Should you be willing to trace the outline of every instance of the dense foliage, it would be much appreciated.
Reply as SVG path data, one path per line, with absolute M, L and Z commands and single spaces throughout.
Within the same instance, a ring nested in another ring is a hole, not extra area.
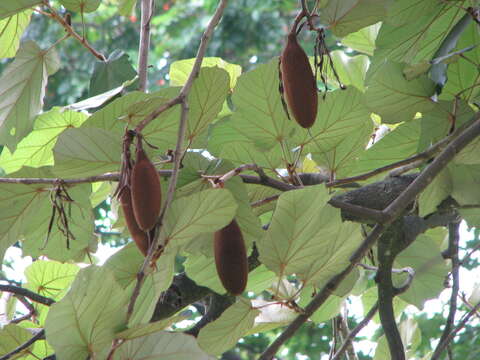
M 274 354 L 285 359 L 332 357 L 365 316 L 371 332 L 362 332 L 345 351 L 349 359 L 439 359 L 448 351 L 462 359 L 476 359 L 479 353 L 478 324 L 472 317 L 480 305 L 479 288 L 466 278 L 478 270 L 479 230 L 459 232 L 461 227 L 480 227 L 479 46 L 480 9 L 477 1 L 408 0 L 234 1 L 156 0 L 151 18 L 140 12 L 150 0 L 13 0 L 0 3 L 0 250 L 2 261 L 0 359 L 214 359 L 270 359 Z M 145 150 L 160 174 L 162 216 L 149 240 L 155 242 L 146 260 L 132 241 L 115 190 L 125 174 L 126 158 L 136 150 L 126 139 L 142 134 Z M 298 40 L 317 70 L 318 110 L 314 125 L 302 129 L 287 113 L 281 88 L 278 59 L 290 28 L 304 3 L 316 13 L 305 17 Z M 228 295 L 217 273 L 214 256 L 214 235 L 236 219 L 247 249 L 249 273 L 245 292 L 239 296 Z M 19 256 L 11 258 L 15 248 L 31 262 L 17 282 L 8 275 L 19 271 Z M 139 46 L 142 14 L 150 24 L 150 47 Z M 424 308 L 430 299 L 444 300 L 445 309 L 435 313 Z M 148 67 L 141 69 L 136 61 L 140 54 L 148 54 Z M 144 71 L 148 77 L 147 92 L 138 91 Z M 200 46 L 206 46 L 206 53 L 195 57 Z M 105 256 L 106 248 L 117 248 L 113 255 Z M 197 77 L 195 71 L 198 60 L 203 60 Z

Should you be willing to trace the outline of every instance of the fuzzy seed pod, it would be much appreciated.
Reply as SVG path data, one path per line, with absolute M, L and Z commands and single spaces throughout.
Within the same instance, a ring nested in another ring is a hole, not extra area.
M 130 190 L 128 188 L 124 188 L 120 196 L 120 201 L 125 218 L 127 226 L 131 235 L 137 246 L 144 256 L 146 256 L 148 252 L 149 246 L 149 241 L 148 234 L 140 229 L 136 221 L 133 210 Z
M 154 226 L 159 215 L 161 204 L 161 189 L 159 176 L 154 166 L 142 148 L 137 148 L 136 159 L 131 175 L 131 191 L 133 212 L 139 228 L 145 231 L 151 230 Z
M 288 106 L 297 123 L 304 128 L 310 128 L 314 123 L 317 115 L 318 99 L 317 88 L 315 78 L 309 62 L 308 57 L 298 42 L 294 31 L 288 35 L 287 43 L 281 55 L 280 62 L 281 75 L 285 95 Z
M 241 231 L 235 219 L 230 222 L 232 223 L 214 233 L 214 252 L 217 272 L 223 285 L 228 292 L 234 295 L 240 295 L 246 288 L 248 276 L 248 265 L 245 245 Z

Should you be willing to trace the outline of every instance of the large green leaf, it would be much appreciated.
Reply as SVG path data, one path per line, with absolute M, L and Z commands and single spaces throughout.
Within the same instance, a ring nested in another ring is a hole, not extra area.
M 369 64 L 369 57 L 365 55 L 347 56 L 344 51 L 337 50 L 330 53 L 337 73 L 342 83 L 347 86 L 355 86 L 358 90 L 365 91 L 364 81 Z M 328 84 L 333 87 L 338 87 L 339 85 L 337 80 L 331 69 L 327 67 L 326 75 Z M 319 75 L 318 80 L 321 80 Z
M 281 147 L 275 147 L 269 150 L 265 150 L 257 147 L 254 141 L 249 138 L 245 135 L 237 131 L 234 120 L 229 116 L 216 122 L 213 127 L 209 135 L 208 144 L 208 151 L 213 155 L 220 158 L 230 160 L 236 165 L 248 163 L 255 163 L 259 166 L 272 170 L 280 167 L 282 159 Z
M 173 62 L 170 66 L 169 74 L 170 86 L 183 86 L 185 83 L 193 67 L 193 65 L 196 59 L 192 58 L 190 59 L 185 59 Z M 230 89 L 233 89 L 235 87 L 237 80 L 241 73 L 242 69 L 240 65 L 230 63 L 225 61 L 221 58 L 217 57 L 205 57 L 202 61 L 202 68 L 207 67 L 217 67 L 224 70 L 228 73 L 230 81 Z
M 2 1 L 0 4 L 0 20 L 14 15 L 24 10 L 34 6 L 41 3 L 41 0 L 17 0 L 13 1 Z
M 235 111 L 232 117 L 232 125 L 234 129 L 244 136 L 263 148 L 270 148 L 282 141 L 290 137 L 297 125 L 294 120 L 289 120 L 287 117 L 281 102 L 281 98 L 278 89 L 279 84 L 278 65 L 278 60 L 274 59 L 267 64 L 262 64 L 253 70 L 241 75 L 236 86 L 232 97 L 235 107 Z
M 345 298 L 331 294 L 328 298 L 322 305 L 310 318 L 313 321 L 319 324 L 323 323 L 333 318 L 339 314 L 343 303 Z M 300 294 L 300 300 L 297 302 L 300 307 L 305 307 L 312 299 L 316 293 L 316 289 L 312 286 L 308 286 L 301 290 L 303 291 Z
M 478 190 L 480 187 L 480 165 L 452 165 L 449 167 L 453 180 L 453 187 L 452 196 L 456 201 L 462 205 L 480 204 L 480 193 Z
M 28 41 L 22 44 L 13 62 L 9 64 L 0 77 L 0 143 L 5 144 L 12 151 L 14 151 L 18 142 L 23 138 L 32 130 L 34 117 L 40 112 L 42 107 L 48 76 L 56 72 L 59 65 L 57 56 L 54 50 L 45 51 L 39 48 L 35 42 Z
M 480 49 L 478 45 L 462 57 L 458 57 L 455 62 L 449 64 L 447 74 L 448 80 L 440 96 L 441 99 L 453 99 L 457 96 L 470 102 L 479 95 L 479 89 L 480 75 L 477 70 L 480 65 Z M 459 40 L 455 50 L 461 50 L 480 42 L 480 36 L 478 32 L 478 25 L 473 21 L 462 35 Z
M 9 58 L 14 57 L 18 49 L 20 43 L 20 39 L 24 31 L 30 22 L 30 19 L 32 12 L 31 10 L 25 10 L 0 21 L 0 58 Z
M 64 290 L 68 288 L 73 281 L 80 268 L 74 264 L 64 264 L 54 261 L 37 260 L 26 268 L 25 273 L 27 280 L 25 287 L 39 294 L 53 299 L 58 300 L 64 295 Z
M 118 360 L 205 360 L 213 359 L 205 353 L 198 345 L 194 337 L 179 333 L 171 333 L 163 331 L 128 341 L 121 346 L 116 352 L 113 359 Z
M 81 12 L 86 13 L 95 11 L 97 9 L 101 2 L 101 0 L 60 0 L 60 3 L 66 8 L 71 11 L 76 12 Z
M 61 177 L 81 177 L 119 170 L 120 166 L 120 158 L 122 145 L 121 138 L 109 132 L 99 128 L 89 127 L 82 127 L 74 129 L 67 129 L 59 136 L 53 150 L 54 154 L 55 164 L 54 170 L 57 175 Z
M 63 261 L 74 259 L 89 251 L 92 242 L 96 243 L 97 240 L 94 234 L 94 222 L 93 213 L 89 198 L 91 192 L 91 188 L 90 184 L 80 184 L 71 188 L 67 188 L 68 194 L 73 200 L 72 203 L 65 202 L 64 204 L 66 213 L 68 217 L 68 228 L 72 235 L 67 244 L 67 238 L 64 233 L 65 229 L 59 227 L 58 212 L 56 212 L 55 217 L 50 235 L 47 240 L 47 235 L 49 224 L 52 214 L 52 206 L 49 192 L 43 192 L 41 204 L 37 205 L 35 217 L 31 219 L 25 228 L 26 232 L 23 244 L 23 254 L 32 256 L 36 258 L 41 255 L 45 255 L 54 260 Z
M 354 33 L 349 34 L 341 40 L 342 44 L 349 47 L 354 50 L 364 53 L 372 57 L 375 47 L 375 40 L 377 36 L 381 24 L 378 23 L 373 25 L 366 27 Z
M 20 141 L 13 155 L 9 150 L 5 148 L 0 155 L 0 165 L 7 174 L 18 170 L 23 166 L 40 167 L 54 164 L 53 157 L 53 149 L 58 137 L 65 129 L 70 128 L 78 127 L 88 118 L 85 114 L 72 111 L 66 111 L 62 112 L 58 107 L 53 109 L 38 116 L 35 121 L 33 131 Z
M 302 134 L 303 138 L 297 143 L 306 145 L 306 152 L 310 152 L 314 154 L 314 158 L 323 166 L 335 173 L 339 172 L 347 173 L 350 166 L 349 162 L 355 159 L 365 146 L 368 141 L 370 133 L 373 127 L 370 117 L 370 112 L 366 106 L 364 95 L 357 89 L 351 87 L 345 91 L 336 91 L 328 95 L 324 101 L 320 101 L 317 119 L 309 133 Z
M 349 257 L 361 241 L 360 225 L 352 223 L 342 223 L 339 210 L 328 205 L 329 195 L 326 189 L 322 186 L 312 186 L 300 190 L 290 191 L 281 195 L 279 199 L 270 225 L 265 236 L 257 244 L 261 262 L 278 275 L 282 276 L 295 273 L 305 282 L 309 282 L 321 287 L 332 276 L 342 271 L 349 262 Z M 320 258 L 317 254 L 324 254 Z
M 365 152 L 360 155 L 356 166 L 353 172 L 356 174 L 364 173 L 403 159 L 415 154 L 417 151 L 419 138 L 421 127 L 421 120 L 415 119 L 397 126 L 394 130 L 387 134 Z
M 429 99 L 434 93 L 435 87 L 433 82 L 424 75 L 410 81 L 406 80 L 403 74 L 404 64 L 388 62 L 381 66 L 375 74 L 368 81 L 368 88 L 366 92 L 366 102 L 371 110 L 381 116 L 383 123 L 396 123 L 404 121 L 411 120 L 417 112 L 425 112 L 429 111 L 434 107 L 434 103 Z
M 4 253 L 8 247 L 20 240 L 25 231 L 25 227 L 37 216 L 38 207 L 49 197 L 45 185 L 0 184 L 0 258 L 3 259 Z M 19 172 L 11 175 L 22 177 L 27 174 L 24 172 Z
M 167 243 L 173 247 L 180 247 L 199 234 L 215 231 L 225 226 L 231 221 L 235 214 L 237 209 L 237 205 L 233 197 L 229 191 L 225 189 L 212 189 L 199 192 L 192 195 L 180 198 L 174 201 L 168 212 L 160 234 L 163 243 Z
M 275 281 L 276 277 L 275 273 L 267 269 L 265 265 L 261 264 L 261 265 L 257 267 L 249 273 L 248 278 L 247 286 L 246 287 L 247 291 L 251 291 L 255 293 L 260 293 L 264 290 L 271 286 Z
M 400 295 L 400 298 L 407 302 L 416 306 L 417 308 L 422 309 L 425 301 L 429 299 L 437 297 L 444 288 L 444 279 L 450 269 L 441 255 L 441 243 L 445 235 L 444 229 L 439 228 L 434 230 L 430 230 L 426 233 L 418 236 L 416 240 L 406 249 L 399 254 L 396 259 L 394 265 L 395 268 L 411 267 L 415 270 L 415 276 L 408 290 Z M 394 275 L 394 284 L 397 286 L 401 285 L 405 280 L 406 275 L 402 274 L 400 275 Z
M 57 356 L 61 359 L 82 360 L 90 356 L 97 358 L 105 359 L 108 353 L 116 333 L 124 324 L 126 313 L 126 305 L 130 295 L 119 286 L 110 270 L 104 267 L 89 266 L 79 272 L 69 292 L 63 299 L 51 306 L 45 326 L 47 340 L 54 348 Z
M 118 50 L 115 50 L 106 61 L 96 61 L 94 69 L 90 82 L 89 96 L 94 96 L 105 92 L 119 86 L 124 82 L 132 79 L 136 76 L 136 72 L 129 61 L 129 56 L 122 51 Z M 88 0 L 62 0 L 65 1 L 78 2 L 93 1 Z M 80 11 L 78 10 L 72 10 L 73 11 Z
M 333 0 L 329 0 L 320 10 L 320 19 L 323 24 L 328 24 L 336 36 L 342 37 L 358 30 L 366 26 L 374 24 L 380 21 L 386 16 L 388 7 L 393 0 L 366 0 L 362 1 L 354 0 L 345 0 L 341 1 Z
M 448 169 L 444 169 L 443 171 L 439 173 L 421 194 L 418 200 L 419 211 L 419 215 L 423 217 L 427 215 L 436 211 L 438 205 L 450 195 L 452 190 L 452 180 L 451 175 Z
M 3 327 L 0 331 L 0 356 L 5 355 L 10 352 L 14 350 L 28 341 L 33 336 L 28 330 L 23 328 L 18 325 L 14 324 L 8 324 Z M 19 353 L 23 359 L 30 352 L 31 346 L 24 350 Z M 17 356 L 13 358 L 18 358 Z
M 415 0 L 413 5 L 409 1 L 394 2 L 399 6 L 393 11 L 401 14 L 396 21 L 396 15 L 389 16 L 389 22 L 383 24 L 378 34 L 376 41 L 376 49 L 374 53 L 374 64 L 382 62 L 386 58 L 392 61 L 410 63 L 408 64 L 419 63 L 423 60 L 431 60 L 439 45 L 455 24 L 466 12 L 450 3 L 440 4 L 434 0 L 421 1 Z
M 227 292 L 223 286 L 217 274 L 216 268 L 215 261 L 212 257 L 207 257 L 203 255 L 198 255 L 194 256 L 190 256 L 184 264 L 185 271 L 190 278 L 198 285 L 207 287 L 216 292 L 220 294 L 224 294 Z M 212 247 L 213 245 L 213 237 L 212 239 Z
M 240 338 L 246 334 L 254 325 L 254 320 L 261 312 L 254 308 L 249 300 L 240 298 L 237 302 L 224 311 L 220 317 L 214 321 L 208 324 L 200 330 L 198 337 L 198 343 L 203 350 L 210 354 L 219 355 L 234 346 Z
M 229 89 L 229 77 L 227 72 L 219 68 L 216 67 L 212 68 L 202 68 L 198 77 L 194 82 L 188 97 L 190 111 L 187 124 L 186 137 L 187 141 L 191 142 L 202 134 L 206 132 L 208 126 L 215 118 L 220 111 L 228 93 Z

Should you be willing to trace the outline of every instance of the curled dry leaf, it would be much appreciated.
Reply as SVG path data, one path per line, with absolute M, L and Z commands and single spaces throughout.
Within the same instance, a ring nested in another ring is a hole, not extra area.
M 215 232 L 214 237 L 214 252 L 217 272 L 223 285 L 227 291 L 234 295 L 239 295 L 244 291 L 247 284 L 248 274 L 248 264 L 245 243 L 240 228 L 234 218 L 227 226 Z

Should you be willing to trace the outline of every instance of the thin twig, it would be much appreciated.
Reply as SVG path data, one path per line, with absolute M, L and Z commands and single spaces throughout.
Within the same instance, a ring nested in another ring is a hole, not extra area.
M 252 208 L 259 207 L 276 200 L 279 198 L 280 194 L 276 194 L 257 201 L 251 203 L 250 205 Z
M 66 32 L 72 36 L 76 39 L 97 58 L 102 61 L 106 61 L 106 57 L 102 54 L 93 48 L 87 41 L 87 40 L 77 33 L 67 22 L 63 17 L 56 12 L 54 8 L 50 5 L 48 0 L 43 0 L 43 4 L 49 9 L 50 14 L 49 16 L 58 22 L 62 26 L 65 28 Z
M 45 338 L 45 330 L 43 329 L 23 344 L 19 346 L 10 352 L 0 357 L 0 360 L 7 360 L 18 354 L 32 345 L 37 341 Z
M 35 302 L 43 304 L 49 306 L 56 302 L 52 299 L 41 295 L 24 288 L 18 286 L 12 285 L 4 285 L 0 284 L 0 291 L 2 291 L 9 292 L 14 294 L 23 296 Z
M 441 354 L 443 351 L 450 343 L 454 338 L 459 331 L 465 327 L 467 323 L 473 315 L 477 314 L 476 313 L 480 308 L 480 302 L 474 306 L 464 317 L 460 322 L 450 333 L 443 342 L 439 343 L 434 354 L 432 356 L 430 360 L 437 360 L 440 358 Z
M 147 88 L 148 78 L 148 59 L 150 44 L 150 28 L 151 20 L 153 13 L 153 0 L 141 0 L 141 14 L 140 37 L 139 50 L 138 63 L 139 85 L 139 91 L 145 92 Z
M 187 98 L 194 81 L 198 76 L 201 66 L 203 58 L 206 52 L 207 46 L 215 28 L 219 22 L 222 16 L 228 0 L 221 0 L 202 37 L 194 65 L 186 82 L 177 98 L 179 103 L 181 103 L 181 115 L 176 146 L 174 154 L 174 164 L 165 202 L 157 223 L 157 231 L 141 269 L 137 275 L 137 281 L 130 300 L 127 311 L 127 319 L 129 319 L 133 313 L 133 310 L 145 277 L 145 270 L 150 264 L 157 249 L 160 231 L 158 229 L 162 226 L 165 215 L 171 204 L 175 190 L 179 172 L 181 160 L 183 156 L 183 145 L 189 108 L 187 102 Z M 141 129 L 149 123 L 144 121 L 139 125 L 142 125 Z M 137 126 L 137 130 L 140 128 Z
M 444 342 L 451 332 L 453 327 L 457 306 L 457 300 L 459 289 L 459 260 L 458 256 L 459 246 L 459 230 L 460 222 L 454 222 L 449 224 L 449 244 L 447 253 L 449 258 L 451 259 L 452 269 L 452 288 L 450 300 L 449 311 L 446 323 L 439 342 L 432 356 L 432 357 L 441 355 L 440 345 Z

